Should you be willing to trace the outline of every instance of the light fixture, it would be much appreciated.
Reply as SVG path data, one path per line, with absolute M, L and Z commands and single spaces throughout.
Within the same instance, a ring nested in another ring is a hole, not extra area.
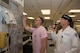
M 23 15 L 27 15 L 27 13 L 23 12 Z
M 50 17 L 44 17 L 44 19 L 50 19 Z
M 43 15 L 50 15 L 50 9 L 42 9 L 41 11 Z
M 58 23 L 60 23 L 60 20 L 55 21 Z
M 76 25 L 76 27 L 80 27 L 80 25 Z
M 29 19 L 35 19 L 32 17 L 26 17 Z
M 68 11 L 71 13 L 80 13 L 80 9 L 73 9 Z
M 76 17 L 76 15 L 68 15 L 71 17 Z
M 79 22 L 80 22 L 80 20 L 76 20 Z

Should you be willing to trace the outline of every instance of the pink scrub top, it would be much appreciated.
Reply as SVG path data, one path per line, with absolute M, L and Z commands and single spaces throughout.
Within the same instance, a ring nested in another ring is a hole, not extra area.
M 46 38 L 47 37 L 47 33 L 46 29 L 42 26 L 41 26 L 37 28 L 32 28 L 29 30 L 28 31 L 32 32 L 32 37 L 33 49 L 33 53 L 40 53 L 42 43 L 41 45 L 41 39 Z M 46 49 L 45 52 L 46 53 Z

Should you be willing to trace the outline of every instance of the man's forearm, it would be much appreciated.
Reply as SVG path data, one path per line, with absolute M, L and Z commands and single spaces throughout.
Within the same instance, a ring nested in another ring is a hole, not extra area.
M 40 53 L 45 53 L 45 49 L 47 49 L 43 46 L 42 45 Z
M 29 29 L 29 26 L 25 23 L 28 23 L 26 21 L 26 17 L 24 15 L 23 21 L 23 25 L 24 29 Z
M 42 40 L 42 44 L 41 48 L 40 53 L 45 53 L 46 48 L 47 44 L 47 37 L 43 39 Z
M 26 22 L 23 22 L 23 27 L 26 28 Z

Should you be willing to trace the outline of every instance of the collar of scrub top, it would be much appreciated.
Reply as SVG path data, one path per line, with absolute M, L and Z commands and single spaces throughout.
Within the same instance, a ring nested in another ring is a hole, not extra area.
M 61 30 L 62 33 L 64 33 L 71 28 L 69 27 L 71 26 L 66 26 L 68 27 L 62 32 L 62 29 Z M 65 37 L 63 36 L 65 35 L 61 34 L 61 38 Z

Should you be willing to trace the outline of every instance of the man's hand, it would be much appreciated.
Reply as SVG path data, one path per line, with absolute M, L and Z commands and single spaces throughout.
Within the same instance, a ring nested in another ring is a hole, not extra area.
M 26 24 L 26 16 L 24 14 L 22 18 L 23 20 L 23 24 L 25 22 Z

